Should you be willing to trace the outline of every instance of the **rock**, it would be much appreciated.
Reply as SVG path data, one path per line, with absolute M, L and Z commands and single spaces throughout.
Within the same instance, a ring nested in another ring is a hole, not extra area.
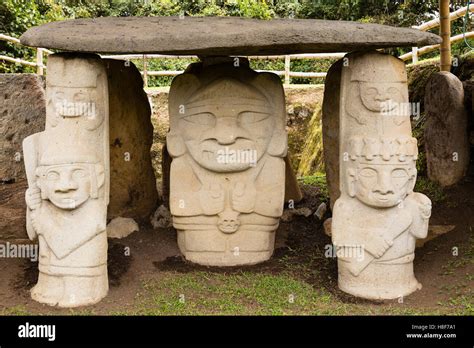
M 135 220 L 130 218 L 117 217 L 112 220 L 107 226 L 107 234 L 108 238 L 115 238 L 119 239 L 124 238 L 135 232 L 139 231 L 139 227 Z
M 338 285 L 341 290 L 355 296 L 374 300 L 393 299 L 408 295 L 421 288 L 414 274 L 415 240 L 426 237 L 431 209 L 431 201 L 424 195 L 413 191 L 416 179 L 416 162 L 418 154 L 417 140 L 412 137 L 408 96 L 407 76 L 404 62 L 390 55 L 374 51 L 352 53 L 345 56 L 347 63 L 342 66 L 339 106 L 340 131 L 339 138 L 340 155 L 339 159 L 341 195 L 334 204 L 330 234 L 338 255 Z
M 295 209 L 285 209 L 282 214 L 281 219 L 282 222 L 291 222 L 293 219 L 294 214 L 293 211 Z
M 332 231 L 332 218 L 329 218 L 325 220 L 323 224 L 324 233 L 328 236 L 331 237 Z
M 313 213 L 311 209 L 307 207 L 302 207 L 293 210 L 293 214 L 295 215 L 307 217 L 311 216 L 312 214 Z
M 449 72 L 438 72 L 431 76 L 425 90 L 425 111 L 426 119 L 424 133 L 428 178 L 444 187 L 454 185 L 466 175 L 470 160 L 467 122 L 467 115 L 464 105 L 464 92 L 462 83 L 457 77 Z
M 205 56 L 251 55 L 264 55 L 323 52 L 345 52 L 388 47 L 409 46 L 423 46 L 441 43 L 441 38 L 436 35 L 409 28 L 393 27 L 376 24 L 308 19 L 284 19 L 264 20 L 230 17 L 104 17 L 89 19 L 78 19 L 48 23 L 28 29 L 20 38 L 22 45 L 51 48 L 69 51 L 111 53 L 154 53 L 183 55 L 190 54 Z
M 46 102 L 44 94 L 44 81 L 40 76 L 33 74 L 0 74 L 0 164 L 0 183 L 16 182 L 26 179 L 23 161 L 22 140 L 32 134 L 44 130 L 45 124 Z
M 172 227 L 172 221 L 171 214 L 167 207 L 164 205 L 160 205 L 150 219 L 151 225 L 152 223 L 153 228 L 157 229 L 158 228 L 165 228 Z
M 322 112 L 322 123 L 323 145 L 324 160 L 325 164 L 326 179 L 330 200 L 331 209 L 333 209 L 334 203 L 340 197 L 339 178 L 339 104 L 340 97 L 341 75 L 344 60 L 342 58 L 331 66 L 326 76 L 324 94 Z
M 300 188 L 295 174 L 291 165 L 291 161 L 289 152 L 284 158 L 285 162 L 285 202 L 294 201 L 292 202 L 296 203 L 302 200 L 303 196 Z
M 306 207 L 299 207 L 301 208 L 291 209 L 285 209 L 281 218 L 282 222 L 291 222 L 294 218 L 296 216 L 303 216 L 307 218 L 307 217 L 311 216 L 313 212 L 310 208 Z
M 279 77 L 270 73 L 259 73 L 249 68 L 248 61 L 241 58 L 239 67 L 234 66 L 234 58 L 228 58 L 210 67 L 211 61 L 192 64 L 185 72 L 174 79 L 170 89 L 169 98 L 170 130 L 167 136 L 167 150 L 172 158 L 170 180 L 170 209 L 173 219 L 173 225 L 178 233 L 178 246 L 187 260 L 203 265 L 228 266 L 255 264 L 269 259 L 273 253 L 276 228 L 283 211 L 285 188 L 285 157 L 287 152 L 286 115 L 284 91 Z
M 112 219 L 119 216 L 128 217 L 138 220 L 147 220 L 154 210 L 158 200 L 155 177 L 151 161 L 150 149 L 153 142 L 153 127 L 150 119 L 151 115 L 150 108 L 147 96 L 143 89 L 143 81 L 138 70 L 132 63 L 125 65 L 122 60 L 105 60 L 109 84 L 110 140 L 110 162 L 111 174 L 110 201 L 108 211 L 108 218 Z
M 429 225 L 427 238 L 422 239 L 418 239 L 416 242 L 416 248 L 418 248 L 423 247 L 425 243 L 434 239 L 453 230 L 457 226 L 453 225 Z
M 9 240 L 29 240 L 26 231 L 26 218 L 25 213 L 26 209 L 25 196 L 25 192 L 27 188 L 27 184 L 26 180 L 20 180 L 20 181 L 8 184 L 0 184 L 0 241 Z
M 318 207 L 315 213 L 313 214 L 320 220 L 322 220 L 327 210 L 327 206 L 326 203 L 322 202 Z

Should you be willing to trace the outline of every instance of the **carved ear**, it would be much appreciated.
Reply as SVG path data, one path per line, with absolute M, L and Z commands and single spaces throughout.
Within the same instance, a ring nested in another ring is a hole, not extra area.
M 105 182 L 105 173 L 103 165 L 99 164 L 96 164 L 95 166 L 97 181 L 97 187 L 99 188 L 103 186 Z
M 287 135 L 285 131 L 281 131 L 275 130 L 270 141 L 267 151 L 269 155 L 277 157 L 285 157 L 287 153 Z
M 179 134 L 173 132 L 169 132 L 167 135 L 166 140 L 166 144 L 167 150 L 171 157 L 174 158 L 179 157 L 186 153 L 186 148 L 184 142 L 182 138 Z
M 96 164 L 94 165 L 90 165 L 90 175 L 91 179 L 90 196 L 93 199 L 97 199 L 99 195 L 99 188 L 103 186 L 105 182 L 105 174 L 104 167 L 100 164 Z
M 407 193 L 409 194 L 413 193 L 416 182 L 417 174 L 416 166 L 415 168 L 409 169 L 409 173 L 410 177 L 409 179 Z
M 354 197 L 356 192 L 355 193 L 355 188 L 356 174 L 355 169 L 351 168 L 350 167 L 347 171 L 347 190 L 350 197 Z

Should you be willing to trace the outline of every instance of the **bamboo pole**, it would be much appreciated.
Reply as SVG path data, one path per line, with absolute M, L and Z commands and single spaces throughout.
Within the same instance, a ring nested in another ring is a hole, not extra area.
M 417 55 L 420 56 L 440 48 L 440 47 L 440 44 L 432 45 L 422 47 L 417 49 Z M 460 41 L 464 39 L 464 35 L 463 34 L 459 34 L 450 38 L 450 42 L 452 43 Z M 411 59 L 412 59 L 413 52 L 409 52 L 398 57 L 401 59 L 405 61 Z M 472 32 L 467 32 L 465 35 L 466 38 L 474 38 L 474 31 L 470 31 Z
M 442 41 L 440 48 L 440 71 L 451 71 L 451 44 L 450 39 L 451 33 L 449 0 L 440 0 L 440 34 Z
M 39 75 L 43 75 L 44 73 L 44 71 L 43 66 L 44 68 L 43 61 L 43 49 L 41 48 L 37 48 L 36 51 L 36 58 L 37 74 Z

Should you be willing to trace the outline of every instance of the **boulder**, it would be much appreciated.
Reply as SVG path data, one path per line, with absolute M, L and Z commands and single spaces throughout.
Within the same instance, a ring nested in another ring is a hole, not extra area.
M 324 94 L 322 113 L 323 145 L 324 159 L 327 185 L 330 199 L 330 207 L 333 208 L 335 201 L 340 197 L 339 176 L 339 105 L 340 97 L 341 75 L 343 64 L 343 58 L 332 65 L 327 73 Z
M 425 110 L 426 120 L 424 134 L 427 168 L 429 179 L 438 183 L 444 187 L 456 184 L 466 174 L 469 164 L 469 146 L 467 124 L 467 114 L 464 105 L 464 92 L 462 83 L 456 76 L 449 72 L 440 72 L 432 75 L 426 87 L 425 94 Z
M 139 227 L 135 220 L 130 218 L 117 217 L 112 220 L 107 226 L 107 234 L 108 238 L 114 238 L 119 239 L 124 238 L 135 232 L 139 231 Z
M 143 89 L 143 81 L 137 68 L 131 63 L 124 64 L 124 61 L 114 60 L 106 60 L 109 85 L 110 141 L 110 201 L 108 211 L 108 218 L 112 219 L 119 216 L 133 218 L 138 220 L 147 219 L 153 212 L 156 207 L 158 196 L 153 168 L 152 168 L 150 151 L 153 141 L 153 128 L 150 118 L 150 107 L 147 96 Z
M 44 81 L 40 76 L 33 74 L 0 74 L 0 164 L 0 182 L 4 183 L 15 182 L 26 179 L 23 161 L 22 142 L 24 138 L 34 133 L 44 130 L 45 125 L 46 101 L 44 93 Z
M 402 46 L 422 46 L 440 43 L 441 39 L 437 35 L 409 28 L 393 27 L 378 24 L 343 21 L 335 21 L 308 19 L 282 19 L 264 20 L 230 17 L 171 17 L 105 17 L 89 19 L 79 19 L 47 23 L 40 26 L 31 28 L 20 37 L 21 43 L 28 46 L 52 48 L 70 51 L 110 53 L 154 53 L 183 55 L 192 54 L 207 56 L 292 54 L 293 53 L 340 52 Z

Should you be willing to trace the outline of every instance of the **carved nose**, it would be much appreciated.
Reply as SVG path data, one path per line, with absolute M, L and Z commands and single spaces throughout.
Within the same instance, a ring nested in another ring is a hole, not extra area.
M 378 94 L 375 98 L 375 100 L 382 102 L 384 101 L 388 101 L 390 98 L 390 96 L 386 94 Z
M 236 125 L 236 120 L 231 117 L 226 117 L 218 120 L 215 132 L 215 137 L 218 143 L 222 145 L 226 145 L 233 144 L 235 141 L 237 136 L 236 133 L 237 123 Z
M 55 191 L 64 193 L 67 192 L 77 190 L 78 186 L 77 183 L 66 176 L 64 175 L 62 175 L 60 179 L 60 180 L 56 186 Z
M 391 184 L 390 177 L 388 177 L 388 175 L 383 174 L 379 176 L 377 185 L 376 186 L 374 190 L 376 192 L 383 195 L 392 194 L 394 193 L 394 190 Z

